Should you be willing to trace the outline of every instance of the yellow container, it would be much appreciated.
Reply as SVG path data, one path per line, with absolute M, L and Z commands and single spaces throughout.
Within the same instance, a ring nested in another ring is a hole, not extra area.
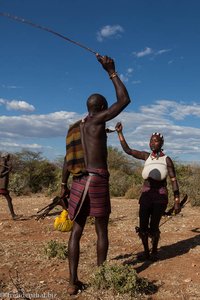
M 64 210 L 63 210 L 60 215 L 61 216 L 56 217 L 54 221 L 54 229 L 62 232 L 67 232 L 71 231 L 73 225 L 73 221 L 71 221 L 68 217 L 68 211 Z

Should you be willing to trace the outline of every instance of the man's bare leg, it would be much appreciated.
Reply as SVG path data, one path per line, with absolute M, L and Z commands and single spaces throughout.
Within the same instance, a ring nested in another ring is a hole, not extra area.
M 97 264 L 98 266 L 102 265 L 105 261 L 107 257 L 108 247 L 109 247 L 108 232 L 108 228 L 109 214 L 108 216 L 102 217 L 96 217 L 95 220 L 95 227 L 97 235 Z
M 13 204 L 12 203 L 12 199 L 9 194 L 5 194 L 7 195 L 4 195 L 7 201 L 10 212 L 13 219 L 15 219 L 17 216 L 14 211 Z
M 68 251 L 69 269 L 70 275 L 68 292 L 70 295 L 74 295 L 78 292 L 80 285 L 78 280 L 78 276 L 77 272 L 78 268 L 80 253 L 80 241 L 85 224 L 86 220 L 86 218 L 80 222 L 74 221 L 73 228 L 70 237 L 68 245 Z

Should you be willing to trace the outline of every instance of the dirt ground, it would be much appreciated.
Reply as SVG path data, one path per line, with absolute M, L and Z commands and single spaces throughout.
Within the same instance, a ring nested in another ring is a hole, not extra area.
M 46 255 L 44 249 L 49 241 L 54 240 L 63 243 L 67 243 L 70 233 L 62 233 L 53 229 L 53 223 L 56 215 L 61 211 L 59 207 L 53 210 L 51 214 L 43 220 L 37 221 L 29 216 L 36 214 L 38 210 L 50 203 L 51 199 L 42 195 L 36 195 L 29 197 L 13 197 L 13 201 L 16 212 L 23 215 L 25 219 L 18 221 L 12 221 L 9 215 L 6 200 L 0 196 L 0 299 L 3 300 L 20 298 L 19 292 L 21 289 L 25 299 L 54 299 L 58 300 L 71 299 L 87 300 L 92 299 L 132 299 L 119 295 L 114 295 L 112 291 L 98 292 L 89 287 L 77 296 L 69 297 L 66 290 L 68 283 L 68 261 L 55 258 L 49 259 Z M 138 297 L 137 299 L 157 300 L 162 299 L 168 300 L 182 299 L 187 300 L 200 299 L 200 225 L 199 221 L 200 207 L 192 207 L 188 202 L 181 213 L 175 217 L 169 219 L 163 218 L 161 222 L 161 239 L 159 245 L 159 261 L 152 263 L 148 262 L 142 263 L 137 260 L 136 254 L 142 251 L 142 247 L 134 228 L 138 225 L 138 204 L 137 200 L 118 198 L 112 198 L 112 212 L 109 224 L 109 235 L 110 243 L 108 255 L 108 261 L 118 264 L 128 264 L 133 266 L 140 277 L 146 278 L 155 284 L 158 289 L 151 295 Z M 79 277 L 84 283 L 88 283 L 96 265 L 96 237 L 93 222 L 87 222 L 81 242 L 81 253 L 79 271 Z

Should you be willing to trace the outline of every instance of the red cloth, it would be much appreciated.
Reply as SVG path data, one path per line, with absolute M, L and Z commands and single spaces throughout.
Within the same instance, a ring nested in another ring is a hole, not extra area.
M 93 172 L 90 183 L 87 194 L 82 207 L 79 213 L 81 215 L 87 216 L 100 217 L 106 216 L 111 213 L 111 208 L 109 190 L 109 175 L 108 171 L 104 170 L 92 170 Z M 82 176 L 78 178 L 74 178 L 71 186 L 69 204 L 68 210 L 70 219 L 73 219 L 76 214 L 77 210 L 78 210 L 82 195 L 83 195 L 87 179 L 89 175 L 87 176 Z

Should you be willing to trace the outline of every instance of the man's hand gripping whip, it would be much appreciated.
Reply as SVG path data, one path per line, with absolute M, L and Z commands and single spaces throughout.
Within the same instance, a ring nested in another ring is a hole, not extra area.
M 68 208 L 68 198 L 61 198 L 58 196 L 57 196 L 52 199 L 51 203 L 41 209 L 37 212 L 36 220 L 43 219 L 44 219 L 53 208 L 59 205 L 60 206 L 64 209 L 67 210 Z
M 3 16 L 16 21 L 27 24 L 33 27 L 38 28 L 45 31 L 49 32 L 57 36 L 82 48 L 96 55 L 97 56 L 101 57 L 97 52 L 88 47 L 87 47 L 84 45 L 65 36 L 53 30 L 40 25 L 34 23 L 30 21 L 23 18 L 21 18 L 17 16 L 11 15 L 8 13 L 0 12 L 0 16 Z

